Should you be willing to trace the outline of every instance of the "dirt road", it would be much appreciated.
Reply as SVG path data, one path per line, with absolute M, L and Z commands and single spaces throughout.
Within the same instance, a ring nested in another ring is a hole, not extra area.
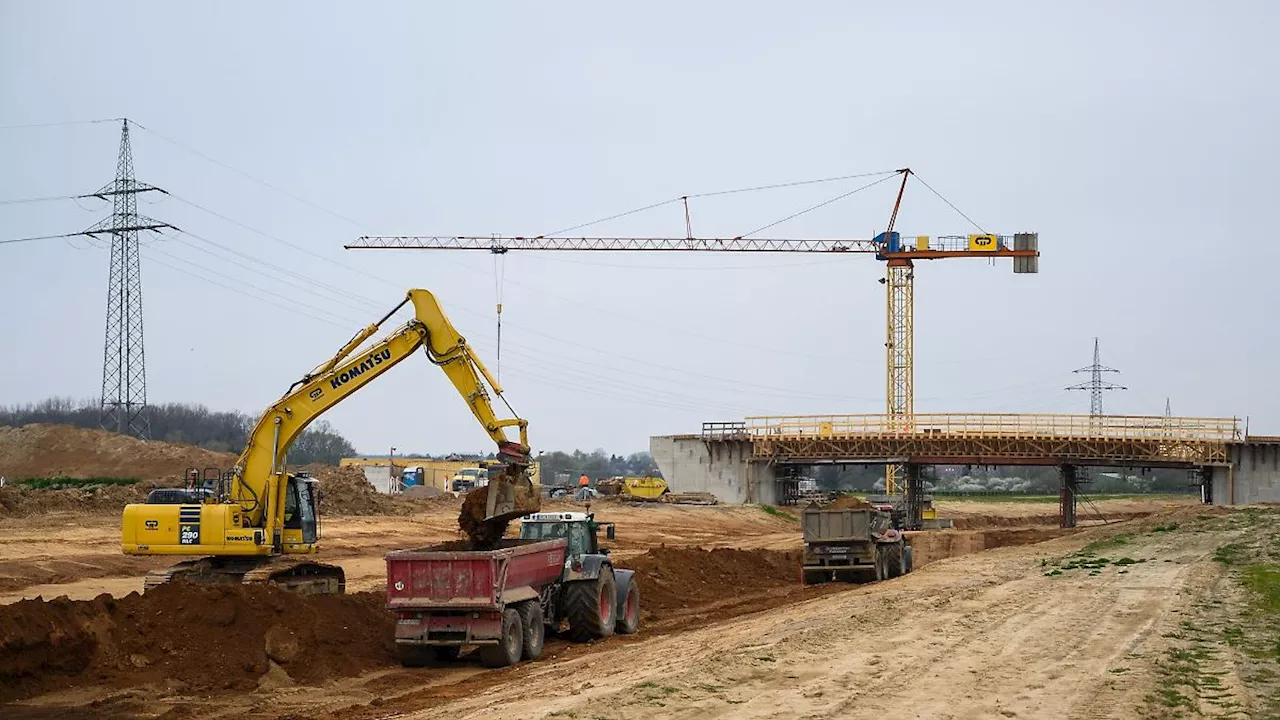
M 1052 527 L 995 528 L 921 533 L 912 537 L 920 568 L 906 577 L 867 586 L 830 585 L 807 588 L 792 580 L 782 553 L 800 547 L 797 523 L 754 507 L 601 506 L 594 509 L 619 524 L 615 556 L 621 565 L 647 563 L 666 579 L 651 595 L 663 611 L 647 614 L 642 634 L 583 646 L 552 638 L 539 662 L 497 671 L 482 669 L 476 659 L 421 669 L 402 669 L 386 658 L 360 672 L 305 685 L 275 665 L 248 691 L 202 691 L 181 683 L 101 684 L 87 678 L 1 708 L 6 717 L 323 718 L 583 718 L 711 717 L 1128 718 L 1167 707 L 1167 658 L 1186 621 L 1212 625 L 1207 603 L 1230 595 L 1214 552 L 1247 532 L 1210 509 L 1183 507 L 1152 518 L 1065 534 Z M 36 593 L 88 598 L 105 589 L 120 596 L 136 588 L 151 559 L 123 558 L 112 540 L 119 527 L 115 518 L 62 516 L 0 522 L 0 590 L 6 603 Z M 346 566 L 355 590 L 381 587 L 384 550 L 455 537 L 454 511 L 444 507 L 415 517 L 335 517 L 326 522 L 326 557 Z M 1226 690 L 1187 700 L 1249 709 L 1259 703 L 1230 655 L 1204 660 L 1205 677 L 1219 678 Z M 689 563 L 728 563 L 719 581 L 694 588 Z M 678 547 L 749 548 L 700 558 Z M 40 545 L 52 526 L 56 543 Z M 1157 532 L 1160 523 L 1182 528 Z
M 1219 523 L 1190 532 L 1142 533 L 1109 550 L 1138 562 L 1093 569 L 1073 568 L 1048 577 L 1044 561 L 1068 557 L 1091 541 L 1089 532 L 1032 546 L 1002 549 L 940 561 L 905 577 L 678 634 L 610 648 L 583 657 L 516 670 L 509 681 L 523 688 L 516 697 L 500 686 L 395 716 L 402 718 L 710 718 L 1027 718 L 1128 718 L 1161 706 L 1160 660 L 1175 634 L 1221 580 L 1223 569 L 1211 560 L 1216 548 L 1240 537 L 1242 530 Z M 1225 655 L 1213 667 L 1227 693 L 1213 695 L 1222 707 L 1246 707 L 1238 665 Z

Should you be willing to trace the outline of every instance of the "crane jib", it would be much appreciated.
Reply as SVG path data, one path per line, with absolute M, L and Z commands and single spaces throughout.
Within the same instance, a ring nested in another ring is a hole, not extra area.
M 330 380 L 331 388 L 337 389 L 350 380 L 377 366 L 390 359 L 391 353 L 389 348 L 372 352 L 368 357 L 358 364 L 343 371 Z

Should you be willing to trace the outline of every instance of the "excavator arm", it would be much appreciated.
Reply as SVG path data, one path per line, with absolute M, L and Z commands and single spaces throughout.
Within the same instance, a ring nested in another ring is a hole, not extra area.
M 209 524 L 224 526 L 225 532 L 200 533 L 187 537 L 175 531 L 176 543 L 157 537 L 146 543 L 147 532 L 160 526 L 151 505 L 129 506 L 124 515 L 125 552 L 140 554 L 182 554 L 253 555 L 314 551 L 310 546 L 282 542 L 287 490 L 286 457 L 290 447 L 307 426 L 332 407 L 370 383 L 422 347 L 429 359 L 444 371 L 483 428 L 494 441 L 509 470 L 497 478 L 497 487 L 490 493 L 486 516 L 521 514 L 514 504 L 513 484 L 528 481 L 529 450 L 526 419 L 497 417 L 489 390 L 506 404 L 501 388 L 443 312 L 432 292 L 413 288 L 399 305 L 378 321 L 362 329 L 330 359 L 300 379 L 259 417 L 231 474 L 231 482 L 220 508 L 177 510 L 196 524 L 209 514 Z M 414 317 L 368 349 L 356 352 L 393 314 L 412 302 Z M 511 440 L 506 433 L 508 428 L 518 427 L 518 440 Z M 262 531 L 251 538 L 245 531 Z

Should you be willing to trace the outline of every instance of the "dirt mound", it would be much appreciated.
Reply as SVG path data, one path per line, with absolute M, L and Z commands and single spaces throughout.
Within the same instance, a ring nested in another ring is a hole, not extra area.
M 115 600 L 105 594 L 91 601 L 27 600 L 0 607 L 0 703 L 59 688 L 88 684 L 125 688 L 164 681 L 176 691 L 195 692 L 222 689 L 250 690 L 270 671 L 274 680 L 315 684 L 393 664 L 393 617 L 384 610 L 382 592 L 337 596 L 302 596 L 272 587 L 200 586 L 177 583 Z
M 8 485 L 0 489 L 0 517 L 10 516 L 19 517 L 55 512 L 106 513 L 119 513 L 126 504 L 143 501 L 150 487 L 145 485 L 102 485 L 53 490 L 27 488 Z
M 339 467 L 320 465 L 312 465 L 298 469 L 307 472 L 320 481 L 322 513 L 340 515 L 405 514 L 412 511 L 412 506 L 379 492 L 368 482 L 362 469 L 358 467 Z
M 32 424 L 19 427 L 0 426 L 0 475 L 10 480 L 61 476 L 77 478 L 136 478 L 141 480 L 180 483 L 187 467 L 231 467 L 236 457 L 229 453 L 219 453 L 188 445 L 142 440 L 101 430 L 54 424 Z
M 873 507 L 871 503 L 859 497 L 852 495 L 841 495 L 832 502 L 821 507 L 825 509 L 865 509 Z
M 787 585 L 802 587 L 799 580 L 802 554 L 798 551 L 680 548 L 653 548 L 621 565 L 635 570 L 641 593 L 641 603 L 645 619 L 658 619 L 664 612 L 682 609 L 694 605 L 713 603 L 742 593 Z

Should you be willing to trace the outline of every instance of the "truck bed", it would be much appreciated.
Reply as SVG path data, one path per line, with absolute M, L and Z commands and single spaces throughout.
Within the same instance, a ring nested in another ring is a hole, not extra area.
M 873 532 L 883 531 L 878 522 L 882 513 L 873 509 L 812 509 L 806 508 L 801 514 L 804 542 L 809 543 L 833 543 L 863 541 L 872 541 Z
M 385 558 L 387 569 L 387 608 L 394 610 L 497 610 L 506 604 L 536 597 L 541 588 L 559 578 L 565 561 L 567 541 L 561 538 L 546 541 L 504 540 L 497 549 L 484 551 L 467 550 L 465 543 L 450 543 L 429 547 L 389 552 Z

